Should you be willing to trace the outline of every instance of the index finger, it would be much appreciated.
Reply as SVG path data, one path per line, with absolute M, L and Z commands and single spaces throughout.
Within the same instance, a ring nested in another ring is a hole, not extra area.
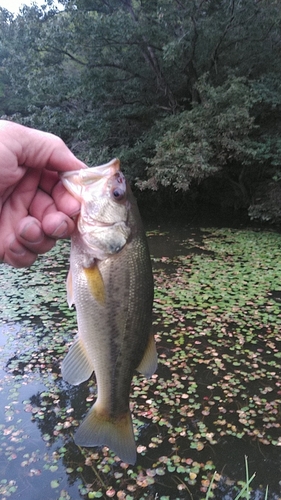
M 9 164 L 13 167 L 18 166 L 27 168 L 29 167 L 37 169 L 41 169 L 45 168 L 61 172 L 85 168 L 86 166 L 83 162 L 76 158 L 63 141 L 58 137 L 52 134 L 23 126 L 9 121 L 0 120 L 0 142 L 5 145 L 5 163 Z M 13 161 L 17 158 L 17 162 Z

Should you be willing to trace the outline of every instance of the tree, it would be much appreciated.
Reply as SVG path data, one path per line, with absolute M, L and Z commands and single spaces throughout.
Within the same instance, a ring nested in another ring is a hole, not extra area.
M 1 11 L 0 28 L 2 93 L 4 88 L 7 113 L 21 122 L 59 134 L 81 158 L 89 163 L 97 163 L 119 155 L 128 175 L 132 180 L 139 179 L 138 185 L 155 189 L 160 185 L 172 185 L 176 190 L 189 188 L 211 175 L 224 176 L 236 191 L 240 190 L 245 206 L 254 201 L 254 193 L 260 181 L 278 179 L 279 159 L 280 98 L 280 8 L 275 0 L 61 0 L 65 10 L 60 11 L 52 6 L 23 8 L 22 12 L 14 18 Z

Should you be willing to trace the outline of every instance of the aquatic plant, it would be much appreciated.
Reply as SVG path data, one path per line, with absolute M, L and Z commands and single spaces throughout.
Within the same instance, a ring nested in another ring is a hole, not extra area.
M 94 379 L 77 387 L 70 386 L 61 379 L 60 364 L 76 332 L 75 311 L 67 308 L 65 292 L 65 282 L 69 249 L 68 243 L 60 243 L 47 257 L 43 257 L 29 270 L 16 270 L 1 265 L 1 278 L 5 286 L 0 291 L 1 322 L 0 327 L 0 390 L 2 405 L 0 409 L 0 492 L 3 498 L 26 498 L 27 491 L 30 500 L 36 500 L 43 486 L 47 496 L 54 500 L 88 498 L 148 499 L 211 498 L 212 493 L 217 500 L 227 494 L 234 498 L 246 494 L 276 500 L 280 494 L 276 472 L 281 463 L 280 413 L 281 407 L 281 383 L 279 378 L 281 350 L 280 282 L 281 262 L 281 235 L 275 232 L 220 229 L 197 230 L 183 229 L 177 234 L 170 230 L 149 232 L 152 250 L 155 281 L 154 329 L 159 355 L 159 369 L 149 381 L 138 375 L 133 378 L 131 403 L 138 446 L 138 461 L 135 467 L 124 464 L 107 448 L 81 449 L 74 444 L 73 435 L 83 416 L 95 398 L 96 390 Z M 245 476 L 244 455 L 248 455 L 248 464 L 257 477 Z M 266 483 L 270 487 L 266 495 Z

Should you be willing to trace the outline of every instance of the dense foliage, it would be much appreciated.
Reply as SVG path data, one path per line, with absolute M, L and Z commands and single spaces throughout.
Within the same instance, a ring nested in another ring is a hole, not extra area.
M 280 30 L 281 14 L 279 0 L 60 0 L 60 10 L 49 0 L 42 6 L 24 7 L 17 17 L 0 8 L 0 113 L 26 124 L 54 132 L 62 137 L 78 156 L 90 164 L 96 164 L 118 155 L 128 176 L 142 188 L 158 189 L 162 185 L 174 190 L 197 189 L 201 182 L 217 200 L 220 191 L 220 201 L 236 207 L 249 207 L 251 216 L 274 220 L 281 220 L 280 118 L 281 96 L 279 55 L 281 42 Z

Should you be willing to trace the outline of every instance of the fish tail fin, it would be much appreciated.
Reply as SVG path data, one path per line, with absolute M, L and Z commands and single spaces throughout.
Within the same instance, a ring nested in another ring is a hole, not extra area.
M 75 443 L 79 445 L 88 447 L 105 445 L 114 451 L 121 460 L 127 463 L 134 464 L 136 461 L 136 447 L 131 416 L 130 411 L 117 418 L 112 418 L 96 403 L 90 410 L 75 435 Z

